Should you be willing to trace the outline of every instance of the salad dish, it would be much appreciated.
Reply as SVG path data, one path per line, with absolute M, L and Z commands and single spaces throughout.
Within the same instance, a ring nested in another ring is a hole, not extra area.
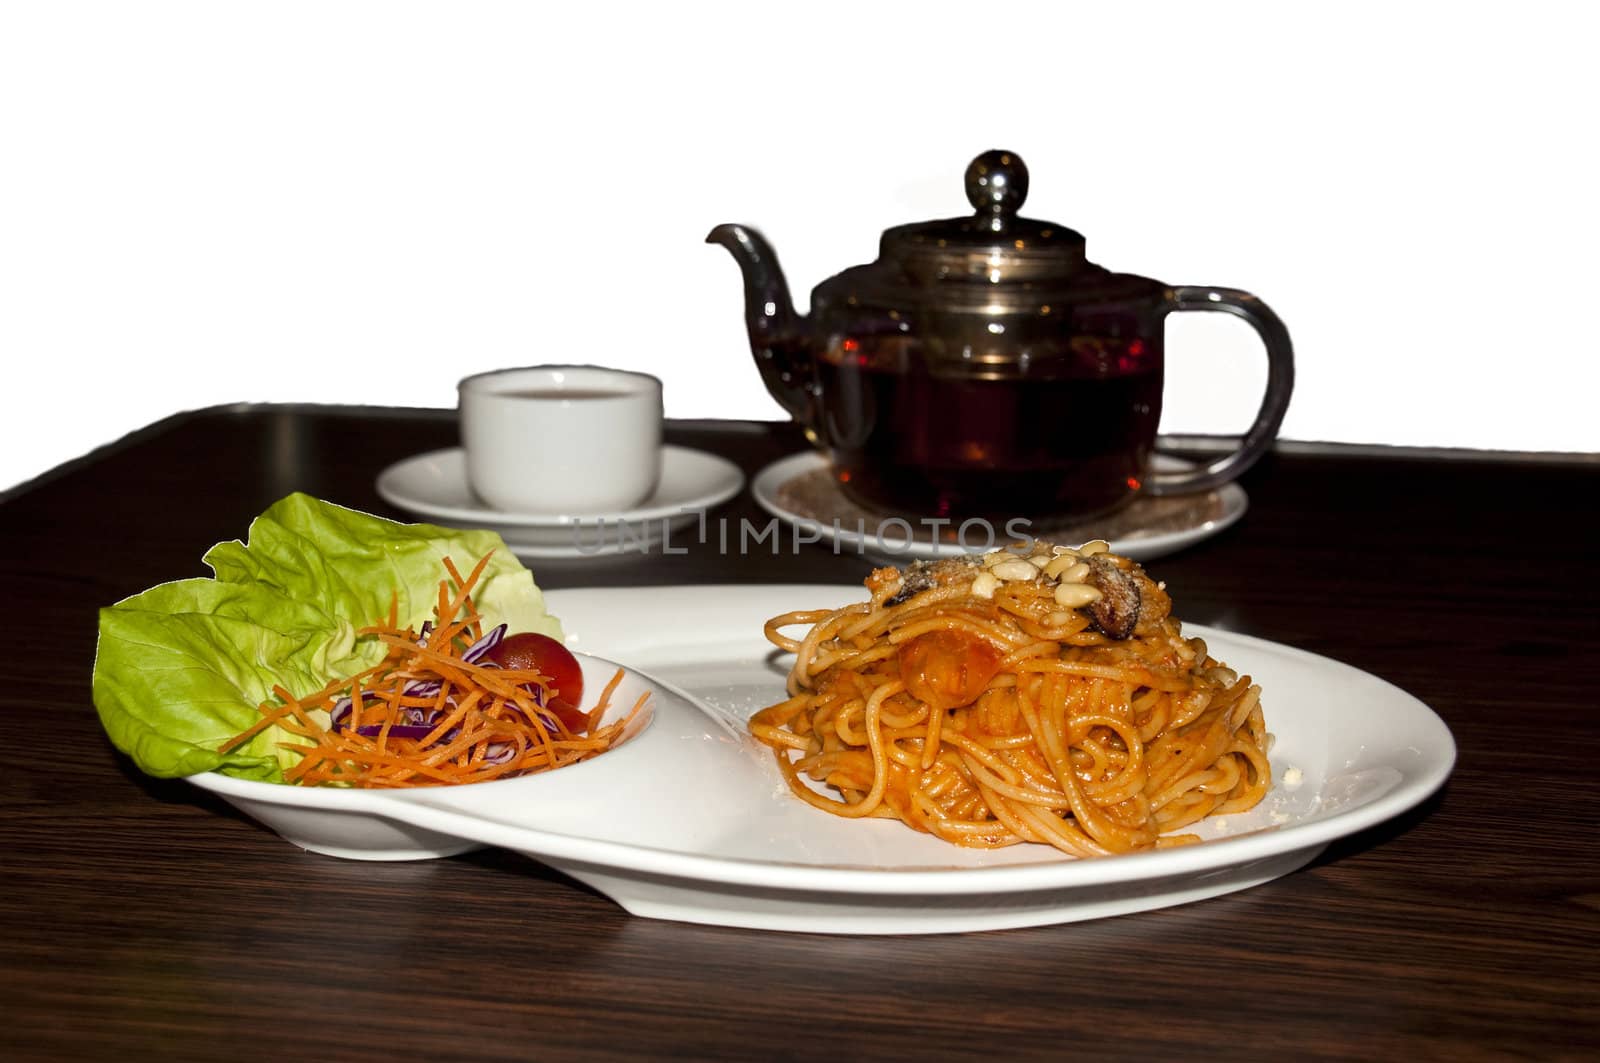
M 283 499 L 252 523 L 248 542 L 222 542 L 205 555 L 215 576 L 166 583 L 102 610 L 93 685 L 96 708 L 111 741 L 151 775 L 170 777 L 209 771 L 262 782 L 354 788 L 387 788 L 472 783 L 560 769 L 604 753 L 632 731 L 649 698 L 646 691 L 621 718 L 609 711 L 622 671 L 597 688 L 562 643 L 560 624 L 543 609 L 542 595 L 529 574 L 493 534 L 398 524 L 296 494 Z M 452 555 L 477 558 L 465 575 Z M 585 689 L 602 691 L 594 705 L 585 708 Z

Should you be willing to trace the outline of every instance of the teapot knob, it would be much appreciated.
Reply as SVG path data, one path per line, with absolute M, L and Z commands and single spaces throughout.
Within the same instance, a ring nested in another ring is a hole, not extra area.
M 1012 152 L 995 149 L 981 154 L 970 163 L 965 175 L 965 186 L 968 199 L 980 216 L 990 215 L 990 227 L 999 230 L 1020 209 L 1026 197 L 1029 179 L 1027 167 L 1019 156 Z

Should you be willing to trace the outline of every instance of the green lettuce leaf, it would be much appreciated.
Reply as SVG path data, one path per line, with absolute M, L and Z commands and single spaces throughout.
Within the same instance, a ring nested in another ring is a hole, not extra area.
M 388 614 L 392 600 L 397 602 L 400 625 L 418 627 L 432 617 L 446 556 L 465 574 L 482 556 L 492 553 L 472 597 L 488 621 L 562 638 L 560 624 L 545 611 L 542 592 L 497 534 L 394 522 L 296 494 L 279 501 L 251 523 L 247 542 L 221 542 L 204 556 L 215 577 L 165 583 L 101 610 L 92 692 L 101 722 L 114 744 L 150 775 L 173 778 L 212 770 L 247 778 L 280 782 L 296 755 L 278 747 L 291 736 L 273 726 L 226 755 L 216 747 L 259 720 L 258 706 L 274 699 L 274 684 L 296 694 L 311 691 L 377 663 L 384 653 L 375 639 L 357 637 L 357 630 Z

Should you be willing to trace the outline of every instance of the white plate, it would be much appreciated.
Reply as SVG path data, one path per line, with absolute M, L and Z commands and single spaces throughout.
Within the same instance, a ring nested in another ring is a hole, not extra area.
M 632 742 L 584 764 L 539 776 L 471 786 L 392 792 L 314 790 L 206 776 L 194 779 L 305 847 L 374 859 L 435 855 L 475 843 L 517 850 L 586 883 L 636 915 L 709 924 L 830 933 L 937 933 L 1051 924 L 1133 912 L 1193 901 L 1257 885 L 1302 866 L 1330 842 L 1379 823 L 1418 804 L 1442 785 L 1454 762 L 1454 743 L 1444 723 L 1420 701 L 1380 679 L 1337 662 L 1265 641 L 1194 626 L 1216 656 L 1262 683 L 1267 726 L 1273 734 L 1274 787 L 1256 810 L 1203 824 L 1206 844 L 1090 860 L 1072 860 L 1045 846 L 1025 845 L 989 852 L 959 849 L 888 820 L 848 821 L 813 809 L 789 794 L 768 751 L 743 734 L 750 714 L 781 697 L 787 661 L 761 638 L 764 620 L 785 610 L 834 606 L 862 598 L 862 589 L 800 585 L 551 590 L 547 597 L 576 650 L 602 653 L 648 674 L 629 674 L 625 687 L 648 683 L 658 692 L 654 722 Z M 585 658 L 588 683 L 610 666 Z M 332 842 L 315 832 L 337 825 Z
M 744 484 L 744 475 L 735 464 L 717 455 L 669 444 L 662 449 L 661 477 L 655 494 L 639 506 L 623 513 L 527 514 L 491 510 L 473 495 L 466 477 L 464 450 L 458 447 L 421 454 L 392 465 L 380 474 L 375 485 L 380 496 L 394 505 L 446 526 L 489 529 L 500 533 L 517 556 L 560 558 L 601 556 L 632 551 L 647 551 L 674 530 L 699 520 L 704 512 L 736 495 Z
M 831 544 L 834 550 L 890 560 L 929 559 L 985 552 L 1012 540 L 1005 528 L 978 522 L 966 527 L 966 541 L 937 541 L 932 533 L 949 529 L 949 520 L 934 528 L 868 511 L 846 498 L 829 475 L 826 456 L 810 451 L 791 455 L 764 468 L 752 482 L 752 494 L 759 505 L 769 513 L 806 530 L 812 541 Z M 1243 517 L 1249 501 L 1241 486 L 1232 483 L 1192 495 L 1141 498 L 1105 517 L 1053 526 L 1020 524 L 1017 535 L 1071 544 L 1099 538 L 1110 540 L 1111 551 L 1142 561 L 1164 556 L 1219 533 Z M 1153 465 L 1162 471 L 1190 468 L 1192 464 L 1167 455 L 1156 455 Z

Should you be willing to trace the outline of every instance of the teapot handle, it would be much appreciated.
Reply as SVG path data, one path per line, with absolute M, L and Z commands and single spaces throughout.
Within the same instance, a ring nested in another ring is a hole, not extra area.
M 1166 295 L 1163 312 L 1199 311 L 1226 312 L 1242 318 L 1254 328 L 1263 341 L 1269 362 L 1265 392 L 1256 417 L 1235 451 L 1195 470 L 1152 472 L 1143 483 L 1143 491 L 1151 495 L 1179 494 L 1212 488 L 1237 478 L 1259 459 L 1271 445 L 1284 418 L 1292 392 L 1294 372 L 1292 346 L 1287 329 L 1275 313 L 1254 295 L 1234 289 L 1193 286 L 1172 288 Z

